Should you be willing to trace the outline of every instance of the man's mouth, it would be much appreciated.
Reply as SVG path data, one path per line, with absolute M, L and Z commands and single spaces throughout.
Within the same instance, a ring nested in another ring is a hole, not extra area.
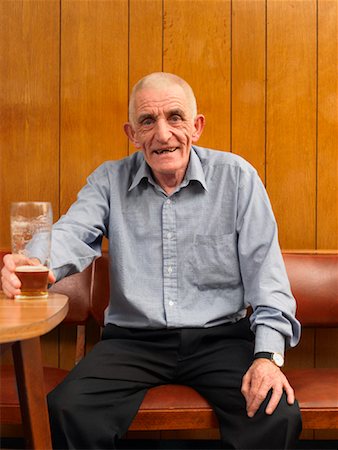
M 173 148 L 166 148 L 155 150 L 154 149 L 154 153 L 155 153 L 159 155 L 163 154 L 172 153 L 176 150 L 177 150 L 177 147 Z

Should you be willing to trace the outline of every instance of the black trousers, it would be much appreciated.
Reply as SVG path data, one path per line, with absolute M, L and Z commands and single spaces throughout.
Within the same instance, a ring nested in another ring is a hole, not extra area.
M 275 413 L 269 416 L 264 413 L 268 398 L 253 418 L 247 418 L 245 401 L 240 391 L 243 376 L 251 364 L 253 357 L 253 338 L 247 318 L 236 323 L 205 329 L 185 329 L 151 330 L 129 329 L 108 325 L 104 329 L 102 339 L 86 357 L 74 368 L 64 381 L 48 397 L 53 446 L 57 449 L 115 449 L 116 440 L 124 435 L 137 412 L 147 390 L 156 385 L 175 383 L 191 386 L 207 399 L 213 407 L 218 418 L 223 447 L 233 449 L 293 449 L 301 430 L 301 420 L 298 404 L 288 405 L 284 394 Z

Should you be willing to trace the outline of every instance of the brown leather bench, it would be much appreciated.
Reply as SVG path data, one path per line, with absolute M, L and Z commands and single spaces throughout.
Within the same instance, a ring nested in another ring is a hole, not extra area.
M 338 327 L 338 254 L 303 253 L 283 253 L 292 289 L 298 303 L 297 316 L 304 327 Z M 131 425 L 130 430 L 211 430 L 217 428 L 217 420 L 207 401 L 189 387 L 168 385 L 154 388 L 148 392 L 135 419 Z M 316 368 L 287 369 L 287 375 L 296 392 L 303 416 L 303 429 L 338 429 L 338 368 Z M 66 321 L 79 325 L 78 349 L 83 342 L 83 326 L 90 315 L 102 326 L 103 312 L 108 302 L 109 290 L 108 267 L 108 258 L 106 254 L 82 273 L 67 278 L 54 285 L 53 290 L 67 294 L 70 299 L 70 308 Z M 20 422 L 20 414 L 16 392 L 14 374 L 11 366 L 3 366 L 1 370 L 0 415 L 1 423 L 12 424 Z M 62 380 L 67 372 L 57 368 L 45 368 L 45 391 L 49 391 Z

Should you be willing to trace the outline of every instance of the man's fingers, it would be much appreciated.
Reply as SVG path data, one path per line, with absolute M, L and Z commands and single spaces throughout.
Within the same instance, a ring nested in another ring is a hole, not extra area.
M 285 382 L 284 389 L 285 391 L 287 396 L 287 400 L 288 404 L 293 405 L 295 401 L 295 394 L 293 389 L 289 383 L 287 379 L 286 380 L 286 384 Z
M 265 414 L 271 415 L 274 411 L 278 405 L 280 400 L 283 393 L 283 389 L 279 388 L 275 388 L 273 389 L 272 390 L 272 394 L 265 411 L 267 413 Z
M 4 267 L 3 270 L 5 269 L 9 271 L 14 271 L 17 264 L 16 263 L 16 258 L 11 254 L 6 254 L 3 258 Z
M 20 294 L 20 290 L 21 284 L 19 280 L 15 276 L 16 280 L 15 278 L 12 282 L 10 282 L 6 279 L 2 279 L 2 289 L 6 296 L 10 298 L 14 298 L 14 296 Z
M 52 271 L 49 271 L 48 278 L 49 285 L 50 284 L 54 284 L 56 282 L 56 278 Z
M 283 389 L 287 396 L 287 401 L 290 405 L 294 403 L 295 399 L 294 391 L 285 377 L 285 383 L 283 384 L 269 385 L 271 384 L 262 383 L 257 392 L 251 392 L 252 396 L 247 403 L 247 413 L 249 417 L 253 417 L 255 415 L 259 408 L 266 398 L 271 389 L 271 397 L 265 410 L 266 414 L 270 415 L 274 412 L 278 405 L 283 394 Z
M 12 298 L 16 295 L 19 295 L 20 293 L 21 282 L 15 273 L 15 268 L 20 265 L 24 265 L 27 264 L 31 265 L 35 265 L 37 260 L 31 260 L 25 256 L 17 254 L 8 254 L 4 256 L 3 261 L 4 265 L 1 271 L 1 282 L 3 291 L 7 297 Z
M 273 365 L 273 363 L 267 360 L 258 359 L 257 358 L 244 376 L 242 382 L 242 393 L 246 401 L 246 407 L 248 416 L 253 417 L 256 413 L 268 395 L 269 391 L 271 391 L 271 397 L 268 402 L 265 412 L 270 415 L 274 412 L 280 401 L 285 389 L 288 404 L 293 404 L 295 400 L 294 392 L 286 377 L 280 369 Z
M 256 390 L 251 392 L 251 397 L 247 403 L 247 413 L 248 417 L 253 417 L 265 399 L 270 389 L 269 385 L 262 383 Z
M 243 377 L 242 382 L 242 384 L 241 391 L 243 395 L 246 400 L 247 401 L 248 401 L 250 390 L 250 377 L 248 373 Z
M 14 269 L 15 271 L 15 265 L 14 260 L 8 259 L 1 272 L 1 279 L 2 289 L 7 297 L 12 298 L 20 292 L 21 282 L 15 274 Z M 4 262 L 5 264 L 5 257 Z

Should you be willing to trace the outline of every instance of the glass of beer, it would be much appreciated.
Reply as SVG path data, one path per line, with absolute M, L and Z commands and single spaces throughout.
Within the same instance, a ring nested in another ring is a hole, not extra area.
M 47 202 L 18 202 L 12 203 L 11 210 L 11 231 L 12 253 L 18 254 L 30 259 L 21 265 L 18 265 L 15 270 L 16 274 L 21 282 L 21 294 L 16 296 L 17 299 L 44 298 L 48 296 L 48 278 L 50 258 L 51 234 L 53 220 L 51 203 Z

